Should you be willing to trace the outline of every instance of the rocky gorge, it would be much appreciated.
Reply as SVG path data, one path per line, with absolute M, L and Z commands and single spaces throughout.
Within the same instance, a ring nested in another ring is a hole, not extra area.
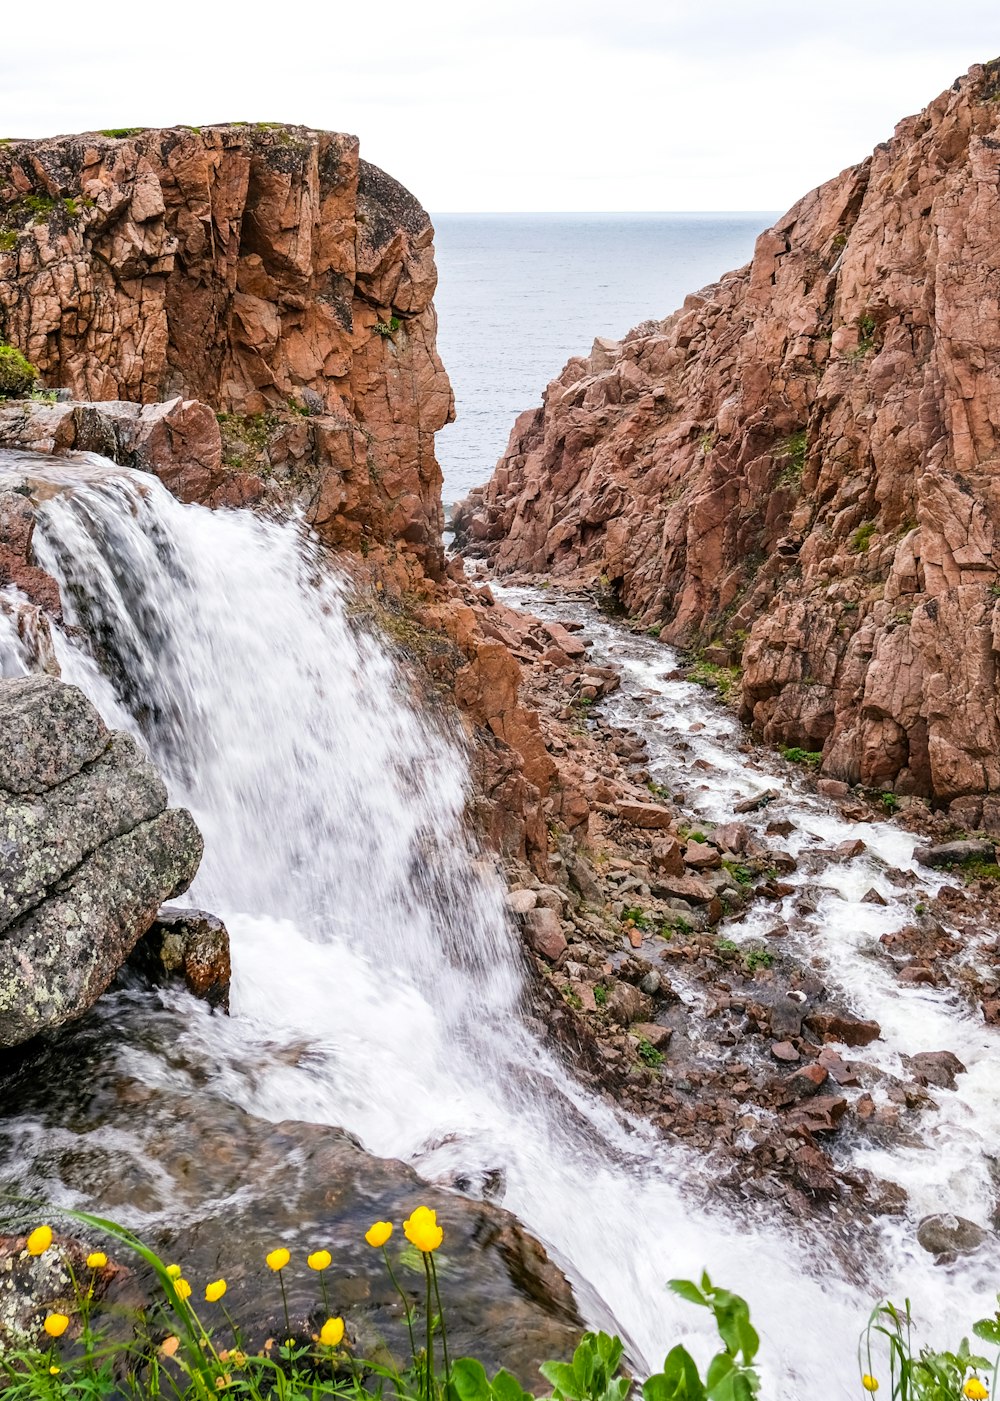
M 965 827 L 998 829 L 997 790 L 995 479 L 998 434 L 995 258 L 999 71 L 994 63 L 974 68 L 862 162 L 806 196 L 758 240 L 753 262 L 693 296 L 667 320 L 643 323 L 620 342 L 600 341 L 547 388 L 543 407 L 523 413 L 493 478 L 457 512 L 458 538 L 500 570 L 605 580 L 629 614 L 714 667 L 738 669 L 741 715 L 766 741 L 822 755 L 822 773 L 838 780 L 931 797 Z
M 920 1183 L 886 1158 L 958 1119 L 983 1063 L 928 1006 L 959 1006 L 963 1036 L 987 1036 L 1000 1017 L 993 844 L 948 850 L 956 819 L 986 819 L 925 780 L 891 774 L 894 825 L 881 795 L 885 774 L 829 760 L 820 775 L 775 758 L 698 697 L 666 642 L 709 641 L 702 660 L 717 683 L 745 627 L 742 711 L 769 740 L 813 754 L 814 730 L 780 729 L 786 708 L 844 699 L 849 686 L 791 682 L 773 726 L 749 711 L 756 629 L 792 598 L 819 596 L 806 568 L 790 566 L 783 510 L 809 506 L 820 458 L 817 399 L 675 319 L 598 349 L 542 407 L 520 420 L 494 482 L 459 515 L 462 536 L 503 573 L 548 586 L 511 592 L 502 581 L 445 558 L 433 434 L 452 410 L 435 345 L 430 221 L 411 195 L 360 159 L 354 139 L 295 128 L 227 126 L 0 145 L 0 334 L 31 355 L 52 393 L 0 404 L 0 656 L 50 687 L 59 671 L 120 710 L 195 814 L 207 841 L 195 896 L 232 925 L 237 949 L 235 1018 L 186 1004 L 180 1038 L 170 993 L 151 1001 L 145 972 L 126 973 L 107 999 L 48 1048 L 40 1089 L 25 1059 L 2 1066 L 10 1106 L 4 1177 L 24 1190 L 64 1197 L 93 1189 L 170 1242 L 167 1213 L 177 1205 L 202 1228 L 191 1248 L 206 1270 L 220 1256 L 215 1195 L 269 1164 L 250 1192 L 227 1273 L 270 1229 L 331 1231 L 392 1210 L 416 1190 L 410 1169 L 373 1159 L 321 1126 L 348 1125 L 380 1157 L 412 1161 L 481 1256 L 469 1274 L 468 1344 L 491 1356 L 476 1329 L 513 1307 L 524 1342 L 516 1360 L 526 1379 L 542 1356 L 568 1347 L 577 1308 L 558 1269 L 515 1218 L 555 1247 L 582 1297 L 634 1314 L 637 1356 L 657 1338 L 659 1297 L 641 1300 L 629 1274 L 605 1281 L 599 1243 L 568 1231 L 551 1202 L 603 1205 L 601 1172 L 613 1170 L 639 1212 L 617 1217 L 624 1257 L 653 1223 L 675 1231 L 678 1216 L 723 1197 L 742 1221 L 824 1223 L 828 1254 L 850 1268 L 839 1222 L 876 1252 L 886 1223 L 933 1216 Z M 992 70 L 976 71 L 907 136 L 920 187 L 921 154 L 944 143 L 959 166 Z M 681 604 L 689 560 L 716 584 L 752 536 L 768 557 L 743 606 Z M 62 1054 L 91 1056 L 125 1027 L 124 1050 L 83 1110 L 53 1094 Z M 773 256 L 775 282 L 757 288 L 760 346 L 774 344 L 814 252 Z M 735 348 L 753 270 L 678 315 Z M 734 447 L 719 404 L 711 445 L 664 368 L 733 396 Z M 24 1150 L 40 1114 L 49 1130 L 65 1115 L 86 1150 L 47 1157 Z M 811 378 L 831 395 L 830 414 L 857 453 L 864 419 L 817 374 L 825 342 L 821 326 Z M 431 729 L 395 705 L 402 675 L 410 703 L 465 746 L 459 778 Z M 359 1284 L 354 1328 L 395 1326 L 371 1281 Z M 795 480 L 770 495 L 773 538 L 753 515 L 776 453 Z M 836 558 L 852 577 L 881 561 L 876 531 Z M 976 1248 L 994 1243 L 990 1187 L 975 1173 Z M 658 1168 L 689 1178 L 683 1211 L 648 1187 Z M 848 616 L 878 640 L 881 581 Z M 922 1227 L 937 1260 L 964 1248 L 961 1229 Z M 166 1177 L 154 1169 L 161 1126 L 184 1122 Z M 886 990 L 887 1024 L 866 1012 L 865 976 Z M 111 1168 L 99 1140 L 110 1124 L 128 1166 Z M 664 521 L 688 520 L 683 551 L 668 554 Z M 827 228 L 827 194 L 795 216 Z M 592 607 L 626 604 L 632 630 Z M 711 1216 L 696 1216 L 701 1250 L 714 1240 Z M 309 1171 L 352 1184 L 324 1195 Z M 163 911 L 154 936 L 163 950 L 174 935 Z M 180 1186 L 210 1139 L 197 1185 Z M 503 876 L 505 904 L 477 867 Z M 487 854 L 465 846 L 470 816 Z

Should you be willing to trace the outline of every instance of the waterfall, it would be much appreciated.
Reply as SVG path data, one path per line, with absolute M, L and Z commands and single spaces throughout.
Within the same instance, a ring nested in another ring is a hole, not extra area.
M 234 946 L 233 1018 L 177 1017 L 177 1034 L 196 1042 L 213 1091 L 259 1116 L 345 1126 L 373 1153 L 409 1160 L 428 1180 L 503 1183 L 503 1202 L 543 1241 L 570 1277 L 589 1321 L 621 1330 L 638 1368 L 658 1366 L 666 1347 L 681 1340 L 705 1358 L 713 1342 L 704 1317 L 665 1289 L 667 1278 L 708 1272 L 750 1299 L 773 1395 L 784 1385 L 820 1397 L 856 1395 L 854 1344 L 869 1307 L 883 1289 L 910 1294 L 917 1313 L 952 1337 L 988 1307 L 989 1281 L 977 1267 L 954 1277 L 934 1268 L 898 1224 L 868 1234 L 851 1282 L 823 1233 L 742 1216 L 729 1204 L 708 1208 L 698 1187 L 713 1166 L 621 1116 L 581 1087 L 531 1030 L 519 941 L 505 913 L 502 885 L 466 831 L 467 767 L 459 737 L 417 711 L 404 675 L 385 647 L 352 616 L 352 595 L 301 525 L 178 503 L 156 480 L 91 458 L 79 484 L 54 491 L 41 509 L 34 544 L 40 564 L 59 580 L 67 618 L 53 638 L 63 677 L 83 688 L 113 726 L 129 728 L 146 745 L 166 778 L 173 802 L 190 806 L 206 839 L 206 858 L 188 900 L 225 918 Z M 168 1056 L 137 1042 L 120 1050 L 149 1081 L 173 1085 L 187 1073 Z M 744 765 L 719 742 L 722 787 L 745 783 Z M 24 664 L 12 639 L 0 635 L 0 658 L 9 670 Z M 676 705 L 708 707 L 681 686 Z M 628 646 L 618 639 L 616 660 L 629 662 Z

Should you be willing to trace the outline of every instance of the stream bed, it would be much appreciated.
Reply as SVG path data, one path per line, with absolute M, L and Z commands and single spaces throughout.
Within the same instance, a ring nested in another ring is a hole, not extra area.
M 878 1019 L 885 1039 L 871 1050 L 890 1071 L 904 1052 L 952 1049 L 968 1067 L 907 1148 L 856 1152 L 911 1194 L 908 1215 L 883 1221 L 847 1271 L 824 1226 L 747 1215 L 705 1192 L 714 1167 L 594 1098 L 532 1031 L 523 958 L 494 867 L 470 841 L 462 822 L 469 775 L 459 740 L 417 712 L 388 650 L 351 621 L 348 593 L 299 526 L 177 503 L 156 480 L 90 458 L 87 479 L 66 490 L 65 464 L 27 463 L 39 483 L 57 474 L 34 541 L 40 564 L 59 580 L 67 622 L 53 637 L 64 678 L 83 687 L 110 724 L 138 734 L 165 774 L 173 801 L 190 806 L 206 839 L 206 860 L 188 899 L 225 919 L 233 942 L 232 1018 L 213 1016 L 182 993 L 118 992 L 87 1023 L 79 1062 L 59 1069 L 58 1115 L 28 1094 L 0 1119 L 0 1178 L 7 1189 L 115 1213 L 142 1231 L 177 1219 L 223 1219 L 278 1190 L 276 1173 L 256 1174 L 249 1149 L 240 1182 L 192 1149 L 171 1145 L 170 1115 L 229 1119 L 234 1106 L 260 1123 L 343 1127 L 372 1153 L 408 1163 L 425 1181 L 498 1201 L 524 1223 L 568 1275 L 586 1321 L 621 1331 L 637 1370 L 652 1369 L 678 1340 L 706 1359 L 713 1343 L 705 1318 L 666 1289 L 668 1278 L 701 1273 L 748 1296 L 761 1336 L 766 1387 L 827 1397 L 856 1395 L 856 1335 L 879 1296 L 911 1297 L 919 1321 L 952 1342 L 993 1305 L 995 1258 L 985 1254 L 945 1270 L 915 1244 L 915 1218 L 945 1208 L 987 1223 L 993 1210 L 990 1159 L 1000 1128 L 994 1033 L 938 990 L 890 984 L 865 949 L 908 918 L 918 890 L 891 874 L 914 872 L 914 838 L 890 822 L 854 824 L 747 745 L 733 716 L 696 686 L 662 679 L 675 665 L 670 649 L 601 618 L 584 603 L 539 590 L 498 590 L 508 603 L 584 622 L 596 658 L 622 670 L 623 685 L 602 709 L 648 739 L 650 771 L 705 819 L 728 820 L 738 799 L 774 788 L 794 826 L 785 843 L 797 857 L 859 835 L 865 855 L 807 876 L 820 899 L 814 916 L 790 935 L 857 1013 Z M 0 637 L 0 658 L 8 675 L 26 664 L 14 636 Z M 725 925 L 733 941 L 759 936 L 761 912 Z M 873 885 L 886 897 L 884 907 L 861 900 Z M 931 890 L 937 877 L 923 870 L 914 878 Z

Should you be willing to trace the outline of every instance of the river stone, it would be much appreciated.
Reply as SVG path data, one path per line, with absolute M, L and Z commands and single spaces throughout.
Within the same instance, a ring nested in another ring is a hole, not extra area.
M 923 865 L 939 868 L 946 868 L 969 861 L 994 862 L 996 857 L 996 846 L 993 841 L 983 840 L 959 840 L 931 846 L 917 848 L 914 852 L 914 858 Z
M 154 983 L 181 981 L 193 995 L 228 1013 L 231 976 L 230 938 L 225 923 L 210 913 L 196 909 L 186 909 L 167 905 L 160 909 L 151 927 L 136 945 L 129 960 L 130 966 Z
M 947 1051 L 917 1053 L 905 1059 L 919 1083 L 952 1090 L 957 1088 L 956 1075 L 966 1072 L 966 1067 L 954 1053 Z
M 52 677 L 35 675 L 0 682 L 0 985 L 0 1048 L 9 1048 L 82 1015 L 107 988 L 164 899 L 183 893 L 197 872 L 203 843 L 189 812 L 166 809 L 166 791 L 155 770 L 128 735 L 110 734 L 83 692 Z
M 938 1213 L 923 1217 L 917 1226 L 917 1238 L 920 1245 L 928 1252 L 938 1257 L 971 1254 L 988 1240 L 991 1233 L 967 1218 L 948 1213 Z

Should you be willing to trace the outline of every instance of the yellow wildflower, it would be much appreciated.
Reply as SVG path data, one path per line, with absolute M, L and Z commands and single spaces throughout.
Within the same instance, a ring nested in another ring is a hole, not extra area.
M 60 1374 L 61 1369 L 55 1365 L 51 1365 L 49 1368 L 49 1373 L 54 1376 Z
M 103 1269 L 108 1263 L 108 1257 L 104 1252 L 99 1251 L 90 1253 L 87 1257 L 86 1263 L 89 1269 Z
M 404 1223 L 403 1229 L 407 1239 L 418 1249 L 424 1253 L 432 1253 L 443 1241 L 443 1229 L 438 1225 L 435 1211 L 423 1205 L 414 1210 L 409 1218 Z
M 315 1271 L 321 1271 L 326 1269 L 332 1263 L 332 1257 L 329 1251 L 325 1250 L 321 1250 L 310 1254 L 307 1258 L 307 1263 L 309 1268 Z
M 286 1248 L 282 1247 L 270 1252 L 266 1257 L 266 1262 L 269 1268 L 275 1272 L 279 1272 L 289 1263 L 290 1257 L 290 1253 Z
M 221 1390 L 231 1383 L 232 1378 L 229 1372 L 216 1377 L 215 1384 L 216 1389 Z
M 219 1279 L 207 1285 L 205 1291 L 205 1298 L 207 1302 L 214 1303 L 220 1300 L 226 1292 L 227 1286 L 225 1279 Z
M 165 1273 L 170 1280 L 177 1280 L 182 1275 L 182 1269 L 180 1265 L 176 1264 L 167 1265 Z
M 54 1313 L 47 1316 L 43 1325 L 45 1331 L 51 1338 L 59 1338 L 64 1334 L 69 1324 L 69 1319 L 66 1315 L 59 1313 Z
M 343 1340 L 345 1329 L 344 1320 L 340 1317 L 328 1319 L 323 1325 L 320 1334 L 320 1341 L 324 1346 L 335 1347 Z
M 26 1247 L 29 1254 L 33 1256 L 39 1256 L 49 1249 L 53 1240 L 53 1234 L 51 1228 L 47 1225 L 43 1225 L 34 1229 L 27 1238 Z
M 392 1235 L 393 1227 L 392 1223 L 385 1221 L 376 1221 L 365 1234 L 365 1241 L 374 1248 L 382 1247 Z
M 870 1393 L 874 1394 L 879 1388 L 879 1382 L 875 1377 L 869 1374 L 864 1374 L 861 1379 L 861 1383 L 864 1389 Z
M 963 1395 L 970 1401 L 986 1401 L 989 1395 L 988 1390 L 984 1383 L 977 1377 L 973 1376 L 966 1381 L 963 1388 Z
M 183 1301 L 189 1298 L 192 1292 L 192 1287 L 186 1279 L 182 1278 L 177 1278 L 174 1282 L 174 1288 L 179 1299 Z

